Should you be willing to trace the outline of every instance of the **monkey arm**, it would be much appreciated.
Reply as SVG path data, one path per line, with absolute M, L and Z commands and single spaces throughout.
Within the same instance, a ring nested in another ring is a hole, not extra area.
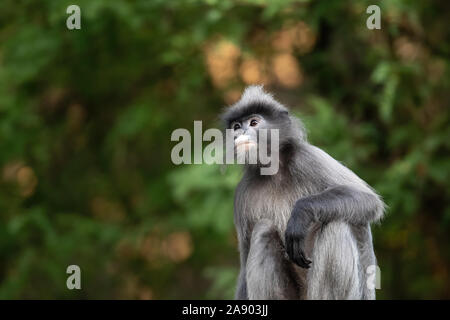
M 285 234 L 286 251 L 293 262 L 304 268 L 309 268 L 311 261 L 307 259 L 304 253 L 304 241 L 309 228 L 313 223 L 317 222 L 326 224 L 331 221 L 338 220 L 344 221 L 353 225 L 363 225 L 381 219 L 384 209 L 384 205 L 380 198 L 369 189 L 364 189 L 346 185 L 340 185 L 331 187 L 320 193 L 308 196 L 298 200 L 295 205 L 288 222 Z
M 247 284 L 246 279 L 246 268 L 244 265 L 240 270 L 238 278 L 238 282 L 235 295 L 235 299 L 238 300 L 248 300 Z
M 246 200 L 243 196 L 244 194 L 243 185 L 241 181 L 237 187 L 235 192 L 234 209 L 234 220 L 238 241 L 239 250 L 240 258 L 240 268 L 235 295 L 235 300 L 249 300 L 248 296 L 246 274 L 246 268 L 250 245 L 250 233 L 251 231 L 248 225 L 248 221 L 243 211 L 244 205 Z
M 317 222 L 326 223 L 335 220 L 342 220 L 351 224 L 358 225 L 364 224 L 380 220 L 383 214 L 384 208 L 384 204 L 376 194 L 372 192 L 359 189 L 353 186 L 342 185 L 331 187 L 320 193 L 302 198 L 297 201 L 291 215 L 301 215 L 303 220 L 312 220 L 308 222 Z
M 246 277 L 246 269 L 247 259 L 249 251 L 249 243 L 244 243 L 244 240 L 241 239 L 239 240 L 240 244 L 239 243 L 240 251 L 240 269 L 235 296 L 236 301 L 237 300 L 248 300 L 247 284 Z

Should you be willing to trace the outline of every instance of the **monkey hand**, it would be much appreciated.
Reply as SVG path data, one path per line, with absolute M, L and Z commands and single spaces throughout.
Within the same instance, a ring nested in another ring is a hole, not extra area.
M 313 221 L 312 215 L 303 207 L 300 199 L 296 204 L 289 220 L 287 226 L 285 233 L 285 237 L 286 251 L 290 259 L 295 263 L 301 267 L 306 269 L 310 268 L 311 261 L 306 258 L 305 251 L 305 241 L 308 230 L 311 225 Z

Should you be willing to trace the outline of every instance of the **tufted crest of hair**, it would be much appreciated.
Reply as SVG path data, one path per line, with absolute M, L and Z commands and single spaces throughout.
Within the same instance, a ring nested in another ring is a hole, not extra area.
M 222 115 L 222 119 L 225 123 L 226 127 L 229 127 L 232 122 L 254 114 L 258 114 L 272 118 L 275 118 L 281 115 L 288 115 L 288 109 L 276 101 L 270 94 L 265 92 L 262 86 L 251 86 L 246 88 L 239 101 L 228 108 Z
M 302 122 L 297 118 L 292 116 L 286 107 L 274 99 L 272 95 L 264 91 L 263 86 L 259 85 L 260 86 L 250 86 L 246 88 L 239 101 L 227 108 L 222 114 L 221 118 L 226 128 L 229 128 L 232 122 L 239 120 L 252 115 L 257 114 L 267 117 L 269 119 L 281 129 L 291 128 L 284 134 L 293 135 L 302 140 L 306 139 L 305 131 Z

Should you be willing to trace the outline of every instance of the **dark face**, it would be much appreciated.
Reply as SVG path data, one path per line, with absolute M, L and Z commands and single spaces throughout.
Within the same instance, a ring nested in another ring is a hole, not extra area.
M 258 130 L 261 128 L 266 128 L 266 122 L 263 116 L 259 115 L 250 115 L 252 116 L 242 118 L 232 122 L 230 125 L 230 129 L 232 129 L 234 138 L 235 149 L 238 153 L 243 151 L 247 152 L 254 148 L 257 148 L 258 142 Z
M 238 163 L 253 164 L 259 164 L 267 165 L 268 163 L 266 159 L 272 155 L 275 151 L 278 153 L 279 143 L 273 143 L 274 137 L 279 141 L 278 136 L 273 136 L 274 132 L 270 129 L 279 129 L 280 125 L 277 121 L 275 121 L 268 116 L 259 114 L 251 114 L 253 115 L 246 116 L 231 122 L 229 126 L 229 129 L 233 130 L 234 144 L 234 151 L 237 156 Z M 273 148 L 278 148 L 275 150 L 271 150 Z
M 252 160 L 255 153 L 258 157 L 256 164 L 266 166 L 267 162 L 267 156 L 275 160 L 281 157 L 290 155 L 292 148 L 289 147 L 299 143 L 303 138 L 303 133 L 301 123 L 291 116 L 288 110 L 262 91 L 258 93 L 257 91 L 262 89 L 253 88 L 244 94 L 240 101 L 226 110 L 221 116 L 227 130 L 227 134 L 231 134 L 234 139 L 234 152 L 238 157 L 238 163 L 244 163 L 239 161 L 240 155 L 244 155 L 247 164 L 253 164 Z M 233 151 L 227 143 L 227 156 Z M 258 99 L 258 94 L 262 95 Z

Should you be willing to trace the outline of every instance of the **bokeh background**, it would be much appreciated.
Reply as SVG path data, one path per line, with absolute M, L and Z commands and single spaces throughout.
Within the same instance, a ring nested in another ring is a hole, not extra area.
M 232 215 L 233 191 L 241 174 L 239 168 L 229 167 L 223 174 L 219 166 L 171 164 L 171 132 L 178 127 L 193 130 L 193 120 L 203 120 L 203 129 L 220 126 L 216 118 L 222 108 L 238 99 L 245 85 L 261 83 L 304 120 L 311 141 L 358 173 L 381 193 L 389 207 L 385 221 L 373 228 L 375 248 L 381 270 L 381 290 L 376 291 L 379 299 L 450 298 L 450 212 L 449 113 L 450 1 L 359 1 L 331 0 L 324 1 L 204 0 L 167 1 L 163 0 L 39 0 L 1 0 L 0 5 L 0 299 L 32 298 L 85 299 L 181 299 L 232 298 L 238 269 L 238 254 Z M 66 289 L 66 267 L 72 264 L 80 265 L 82 291 Z M 81 7 L 81 30 L 66 29 L 66 8 L 72 3 Z M 367 7 L 375 3 L 381 7 L 381 30 L 366 29 Z

